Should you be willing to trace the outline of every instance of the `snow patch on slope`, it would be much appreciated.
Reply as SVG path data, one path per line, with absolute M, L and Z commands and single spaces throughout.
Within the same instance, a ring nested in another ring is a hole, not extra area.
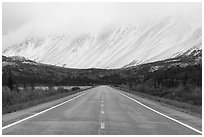
M 180 55 L 186 52 L 193 47 L 198 49 L 202 49 L 202 31 L 201 24 L 195 22 L 190 18 L 187 17 L 177 18 L 168 17 L 156 23 L 148 23 L 141 26 L 133 26 L 129 25 L 125 26 L 117 26 L 109 27 L 111 26 L 105 28 L 97 34 L 87 33 L 81 34 L 77 36 L 70 35 L 66 34 L 58 35 L 48 35 L 46 39 L 34 38 L 30 37 L 23 42 L 15 45 L 3 51 L 3 55 L 8 56 L 23 56 L 30 59 L 43 63 L 69 67 L 70 68 L 117 68 L 133 66 L 138 64 L 167 59 L 173 57 Z

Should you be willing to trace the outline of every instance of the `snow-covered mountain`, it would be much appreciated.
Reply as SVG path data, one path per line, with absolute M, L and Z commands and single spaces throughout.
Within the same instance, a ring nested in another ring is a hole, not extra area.
M 89 32 L 78 35 L 65 34 L 59 35 L 51 35 L 51 34 L 44 38 L 39 38 L 30 36 L 22 42 L 7 48 L 8 49 L 3 50 L 3 55 L 8 56 L 22 56 L 35 61 L 43 63 L 57 65 L 72 68 L 119 68 L 137 65 L 137 64 L 146 63 L 159 60 L 162 60 L 178 56 L 188 52 L 202 48 L 202 30 L 201 23 L 198 23 L 187 17 L 179 18 L 168 17 L 168 18 L 163 19 L 156 23 L 149 22 L 141 26 L 135 26 L 131 25 L 123 26 L 112 26 L 106 27 L 101 31 L 97 33 L 89 33 Z

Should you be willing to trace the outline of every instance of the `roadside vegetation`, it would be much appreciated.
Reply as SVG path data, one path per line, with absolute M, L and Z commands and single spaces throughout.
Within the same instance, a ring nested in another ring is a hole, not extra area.
M 152 95 L 175 100 L 182 102 L 185 102 L 194 105 L 201 106 L 202 104 L 202 66 L 200 65 L 194 65 L 196 66 L 191 66 L 183 68 L 181 67 L 175 67 L 170 69 L 164 70 L 160 70 L 156 72 L 152 73 L 150 73 L 145 76 L 136 83 L 132 82 L 129 82 L 129 89 L 133 90 L 134 91 L 138 91 Z
M 200 117 L 202 116 L 202 105 L 194 105 L 190 103 L 187 103 L 183 101 L 180 101 L 180 96 L 176 97 L 179 101 L 178 101 L 175 99 L 162 97 L 154 95 L 152 95 L 148 93 L 149 89 L 145 87 L 143 87 L 141 86 L 130 89 L 128 85 L 122 85 L 115 87 L 117 88 L 124 91 L 141 97 L 144 98 L 150 99 L 161 103 L 166 105 L 170 105 L 170 106 L 180 110 L 191 114 L 196 115 Z M 176 90 L 180 92 L 181 94 L 182 92 L 178 89 Z M 146 92 L 141 92 L 145 90 L 146 90 Z M 175 89 L 170 89 L 173 90 Z M 201 97 L 202 99 L 202 96 Z
M 176 66 L 169 69 L 163 70 L 159 70 L 155 72 L 147 73 L 148 74 L 141 76 L 136 76 L 129 79 L 127 84 L 116 85 L 116 86 L 121 88 L 128 92 L 130 92 L 133 94 L 142 95 L 143 97 L 147 97 L 158 101 L 167 104 L 186 110 L 189 112 L 194 113 L 201 115 L 202 113 L 202 66 L 200 65 L 194 65 L 196 66 L 180 67 Z
M 34 86 L 26 86 L 26 88 L 24 84 L 24 86 L 21 90 L 16 87 L 15 86 L 11 89 L 7 87 L 3 87 L 2 90 L 2 112 L 3 114 L 8 113 L 19 110 L 34 106 L 39 104 L 44 103 L 49 101 L 54 100 L 70 95 L 83 91 L 79 88 L 81 87 L 74 87 L 70 89 L 58 88 L 57 89 L 50 85 L 48 89 L 35 89 Z

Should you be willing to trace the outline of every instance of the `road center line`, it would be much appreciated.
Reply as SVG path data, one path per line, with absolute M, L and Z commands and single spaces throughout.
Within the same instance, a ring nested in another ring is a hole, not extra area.
M 124 94 L 119 91 L 118 91 L 120 94 L 124 96 L 137 103 L 150 110 L 154 112 L 167 118 L 180 124 L 192 130 L 194 130 L 194 131 L 199 133 L 202 134 L 202 132 L 192 127 L 177 120 L 164 114 L 153 109 L 149 107 L 134 99 Z
M 104 111 L 101 111 L 102 114 L 104 114 Z
M 101 129 L 105 129 L 105 123 L 101 123 Z
M 81 93 L 81 94 L 74 97 L 66 101 L 52 107 L 42 111 L 38 113 L 35 113 L 35 114 L 25 118 L 21 120 L 15 122 L 6 126 L 2 127 L 2 131 L 3 130 L 10 127 L 20 123 L 24 121 L 32 118 L 39 115 L 44 113 L 48 111 L 58 107 L 75 99 L 83 95 L 84 93 L 85 92 Z

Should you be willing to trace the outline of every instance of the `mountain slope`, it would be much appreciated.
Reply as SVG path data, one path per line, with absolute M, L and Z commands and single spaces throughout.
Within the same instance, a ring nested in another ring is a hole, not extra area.
M 9 71 L 12 72 L 13 76 L 15 80 L 18 84 L 26 83 L 30 83 L 31 81 L 35 81 L 35 83 L 39 83 L 44 84 L 52 82 L 52 84 L 58 82 L 62 84 L 62 80 L 66 83 L 81 82 L 79 81 L 87 82 L 90 78 L 92 81 L 91 83 L 95 83 L 106 82 L 102 84 L 106 84 L 109 82 L 120 82 L 127 83 L 129 78 L 136 78 L 137 80 L 142 77 L 152 74 L 157 73 L 161 75 L 161 72 L 164 72 L 168 70 L 181 69 L 185 69 L 197 67 L 202 68 L 202 50 L 196 50 L 190 51 L 189 49 L 185 54 L 169 59 L 149 63 L 145 63 L 140 65 L 118 69 L 73 69 L 40 63 L 27 59 L 23 57 L 15 56 L 10 57 L 2 56 L 2 70 L 4 80 L 3 81 L 4 83 Z M 77 78 L 77 81 L 67 81 L 71 78 Z M 112 78 L 112 80 L 109 79 Z
M 202 30 L 201 25 L 194 22 L 190 19 L 186 17 L 181 19 L 177 18 L 168 17 L 156 23 L 148 23 L 141 26 L 113 26 L 104 28 L 103 30 L 99 32 L 94 34 L 90 33 L 82 34 L 76 36 L 68 34 L 57 35 L 50 35 L 44 38 L 29 37 L 23 42 L 15 45 L 8 48 L 3 51 L 3 55 L 8 56 L 22 56 L 38 62 L 68 67 L 71 68 L 117 68 L 133 66 L 139 64 L 162 60 L 178 56 L 183 54 L 190 50 L 197 49 L 201 49 L 202 45 Z

